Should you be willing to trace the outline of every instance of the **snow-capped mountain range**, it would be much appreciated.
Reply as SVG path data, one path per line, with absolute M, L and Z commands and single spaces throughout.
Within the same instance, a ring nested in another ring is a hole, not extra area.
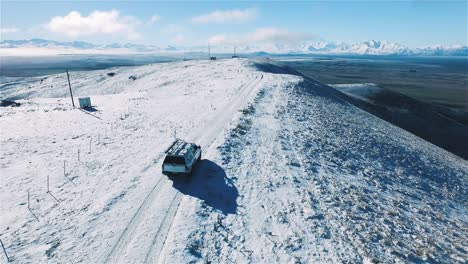
M 260 53 L 283 54 L 339 54 L 362 55 L 414 55 L 437 56 L 468 56 L 468 46 L 459 45 L 443 46 L 441 45 L 416 48 L 410 48 L 400 44 L 386 41 L 371 40 L 352 44 L 341 42 L 317 41 L 303 42 L 295 44 L 273 43 L 254 45 L 244 45 L 235 47 L 238 53 Z M 182 46 L 171 46 L 163 47 L 152 45 L 130 44 L 132 43 L 122 44 L 115 43 L 107 45 L 98 45 L 82 41 L 64 42 L 40 39 L 32 39 L 28 40 L 6 40 L 0 41 L 0 54 L 5 55 L 29 54 L 34 56 L 34 53 L 52 55 L 52 54 L 103 53 L 141 53 L 164 52 L 205 52 L 207 47 L 201 46 L 186 47 Z M 212 45 L 211 51 L 219 53 L 230 53 L 234 50 L 232 45 Z
M 158 46 L 150 45 L 145 45 L 133 44 L 129 43 L 123 44 L 114 43 L 106 45 L 98 45 L 83 41 L 63 42 L 41 39 L 32 39 L 28 40 L 6 40 L 0 41 L 0 49 L 35 48 L 39 48 L 63 50 L 69 49 L 82 50 L 110 50 L 123 49 L 132 50 L 138 52 L 147 52 L 165 50 L 172 50 L 173 47 L 162 48 Z

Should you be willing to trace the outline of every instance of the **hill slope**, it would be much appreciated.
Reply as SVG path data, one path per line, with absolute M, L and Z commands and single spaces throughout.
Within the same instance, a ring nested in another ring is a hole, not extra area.
M 191 261 L 238 262 L 332 262 L 377 260 L 387 262 L 396 261 L 462 262 L 467 257 L 463 247 L 467 243 L 466 192 L 468 165 L 465 161 L 351 105 L 336 96 L 333 89 L 317 82 L 293 75 L 290 70 L 267 62 L 254 63 L 241 59 L 230 60 L 181 62 L 87 72 L 72 72 L 72 82 L 76 96 L 91 95 L 96 112 L 85 112 L 70 108 L 66 80 L 63 75 L 27 79 L 12 85 L 1 96 L 30 97 L 18 107 L 0 108 L 2 156 L 0 160 L 0 211 L 10 213 L 0 216 L 0 235 L 10 256 L 16 261 L 24 263 L 49 262 L 53 263 L 126 262 L 187 262 Z M 175 135 L 202 144 L 204 158 L 191 178 L 166 178 L 160 172 L 162 152 Z M 48 175 L 50 182 L 50 194 L 46 193 Z M 30 194 L 30 212 L 27 205 L 28 190 Z
M 238 199 L 232 199 L 232 192 L 218 192 L 210 183 L 217 176 L 195 178 L 206 194 L 205 202 L 200 204 L 195 201 L 180 208 L 191 212 L 181 215 L 170 236 L 164 253 L 159 260 L 182 262 L 205 260 L 213 262 L 225 262 L 232 260 L 243 262 L 297 262 L 302 263 L 347 262 L 463 262 L 466 256 L 463 246 L 466 241 L 466 205 L 468 167 L 465 161 L 343 101 L 332 88 L 308 79 L 283 86 L 268 86 L 260 92 L 253 104 L 245 110 L 239 122 L 219 148 L 219 158 L 227 176 L 239 195 Z M 260 63 L 257 67 L 269 73 L 294 73 L 288 69 L 267 63 Z M 210 203 L 217 201 L 238 209 L 235 215 L 215 209 Z M 185 254 L 180 254 L 180 244 L 185 244 Z

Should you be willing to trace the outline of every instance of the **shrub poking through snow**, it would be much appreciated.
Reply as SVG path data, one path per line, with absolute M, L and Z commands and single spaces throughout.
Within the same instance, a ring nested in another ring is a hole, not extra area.
M 21 104 L 12 100 L 2 100 L 0 104 L 1 107 L 5 107 L 9 106 L 16 107 L 21 105 Z

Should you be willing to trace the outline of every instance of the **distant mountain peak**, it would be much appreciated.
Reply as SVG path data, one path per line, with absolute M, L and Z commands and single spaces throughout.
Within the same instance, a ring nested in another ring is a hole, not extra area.
M 367 45 L 368 47 L 375 48 L 379 48 L 381 45 L 381 41 L 371 40 L 367 40 L 369 41 L 365 41 L 363 44 Z

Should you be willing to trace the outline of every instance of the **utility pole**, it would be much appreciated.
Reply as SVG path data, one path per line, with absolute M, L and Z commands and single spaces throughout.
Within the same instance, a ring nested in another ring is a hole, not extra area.
M 67 77 L 69 86 L 70 96 L 71 94 L 71 99 L 73 107 L 75 107 L 73 96 L 69 77 L 68 69 L 66 69 Z
M 234 46 L 234 58 L 236 55 L 236 46 Z
M 210 44 L 208 41 L 208 52 L 209 54 L 208 59 L 211 60 L 210 49 Z

